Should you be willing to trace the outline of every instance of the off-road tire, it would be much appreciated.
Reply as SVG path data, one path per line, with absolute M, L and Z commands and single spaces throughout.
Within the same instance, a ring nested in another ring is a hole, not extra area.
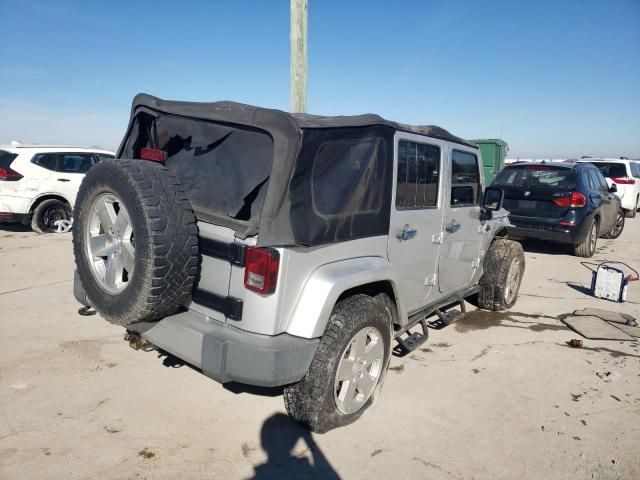
M 34 232 L 41 234 L 54 232 L 56 231 L 55 226 L 46 224 L 45 217 L 53 208 L 60 213 L 60 220 L 69 220 L 71 216 L 70 207 L 64 202 L 57 199 L 47 199 L 38 204 L 32 213 L 31 222 L 31 227 Z
M 594 254 L 596 250 L 597 245 L 597 241 L 599 230 L 599 224 L 597 220 L 593 219 L 589 227 L 588 233 L 585 239 L 580 244 L 573 246 L 573 252 L 575 256 L 580 257 L 587 258 L 591 258 Z M 592 237 L 594 234 L 596 238 L 596 242 L 592 244 Z M 595 226 L 595 232 L 594 229 L 594 224 Z
M 625 223 L 625 215 L 624 211 L 620 210 L 617 215 L 614 225 L 611 230 L 602 236 L 602 238 L 609 239 L 615 239 L 619 237 L 624 229 Z
M 520 243 L 505 239 L 496 239 L 489 248 L 485 256 L 483 264 L 483 274 L 479 282 L 480 292 L 474 297 L 469 300 L 478 307 L 487 310 L 499 311 L 511 308 L 516 302 L 525 267 L 524 251 Z M 512 265 L 519 270 L 515 286 L 507 286 Z
M 284 390 L 284 404 L 291 418 L 316 433 L 324 433 L 332 429 L 349 424 L 357 420 L 371 405 L 379 394 L 386 375 L 391 354 L 392 334 L 392 319 L 388 309 L 381 301 L 367 295 L 357 294 L 341 301 L 335 306 L 310 367 L 306 374 L 299 382 L 286 386 Z M 384 343 L 384 354 L 381 373 L 372 395 L 356 413 L 344 414 L 338 409 L 334 397 L 334 383 L 340 356 L 356 333 L 368 326 L 374 327 L 381 333 Z
M 142 321 L 154 321 L 173 313 L 190 300 L 199 269 L 199 256 L 196 220 L 184 188 L 173 174 L 162 165 L 142 160 L 108 160 L 100 162 L 90 169 L 83 180 L 75 203 L 73 237 L 74 255 L 79 276 L 91 305 L 109 322 L 123 326 Z M 106 192 L 117 196 L 128 211 L 135 240 L 135 252 L 133 273 L 124 290 L 114 294 L 107 292 L 95 277 L 88 262 L 85 245 L 91 209 L 95 199 Z

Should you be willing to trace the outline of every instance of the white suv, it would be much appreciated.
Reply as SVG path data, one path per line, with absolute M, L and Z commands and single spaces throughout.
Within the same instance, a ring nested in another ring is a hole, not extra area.
M 115 157 L 113 152 L 79 147 L 28 145 L 12 143 L 12 145 L 0 145 L 0 223 L 22 223 L 31 226 L 35 232 L 42 233 L 55 231 L 57 220 L 70 220 L 79 186 L 90 167 L 102 159 Z
M 637 211 L 640 206 L 640 165 L 635 161 L 624 158 L 617 159 L 607 158 L 584 158 L 579 161 L 592 163 L 601 170 L 607 181 L 610 187 L 615 184 L 617 188 L 617 194 L 620 198 L 622 207 L 628 217 L 632 218 L 636 216 Z

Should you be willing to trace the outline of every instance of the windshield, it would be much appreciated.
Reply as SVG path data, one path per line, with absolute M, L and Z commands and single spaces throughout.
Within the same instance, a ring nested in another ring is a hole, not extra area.
M 530 166 L 508 167 L 504 169 L 499 173 L 494 181 L 494 185 L 505 187 L 521 187 L 530 188 L 541 187 L 574 189 L 576 184 L 576 174 L 573 169 L 544 166 L 532 165 Z

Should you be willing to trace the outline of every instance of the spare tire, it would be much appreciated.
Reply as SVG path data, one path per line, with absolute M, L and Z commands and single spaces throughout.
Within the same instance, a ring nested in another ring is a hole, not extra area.
M 109 322 L 123 326 L 142 321 L 157 320 L 174 312 L 189 301 L 198 275 L 199 259 L 196 219 L 183 187 L 174 175 L 162 165 L 142 160 L 116 160 L 101 161 L 90 169 L 80 186 L 74 210 L 73 244 L 77 271 L 91 305 Z

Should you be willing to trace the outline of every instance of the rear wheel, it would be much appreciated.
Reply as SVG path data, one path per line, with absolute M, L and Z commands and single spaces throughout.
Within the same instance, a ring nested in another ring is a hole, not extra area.
M 322 433 L 337 427 L 347 425 L 358 419 L 371 405 L 380 391 L 389 364 L 392 336 L 391 329 L 392 321 L 390 313 L 382 302 L 369 296 L 360 294 L 344 299 L 335 306 L 315 356 L 307 373 L 299 382 L 285 387 L 284 394 L 285 406 L 291 418 L 315 432 Z
M 639 195 L 636 199 L 635 206 L 633 209 L 626 212 L 626 216 L 629 218 L 635 218 L 637 213 L 638 208 L 640 205 L 640 197 Z
M 56 221 L 69 220 L 71 216 L 69 206 L 63 201 L 56 199 L 49 199 L 41 202 L 34 210 L 32 215 L 31 224 L 32 230 L 39 234 L 55 232 L 57 229 Z
M 141 160 L 111 160 L 101 162 L 90 169 L 82 183 L 77 197 L 73 234 L 74 252 L 78 274 L 91 304 L 105 319 L 115 324 L 125 326 L 136 322 L 157 320 L 172 313 L 189 301 L 198 272 L 197 228 L 194 215 L 183 188 L 176 178 L 164 166 Z
M 587 235 L 583 242 L 579 244 L 574 246 L 574 255 L 580 257 L 589 258 L 593 256 L 595 252 L 597 243 L 598 233 L 598 225 L 597 220 L 593 219 L 588 231 Z
M 603 238 L 610 239 L 615 239 L 619 237 L 624 229 L 625 223 L 625 216 L 623 211 L 619 210 L 617 214 L 615 223 L 611 230 L 604 235 L 603 234 Z

